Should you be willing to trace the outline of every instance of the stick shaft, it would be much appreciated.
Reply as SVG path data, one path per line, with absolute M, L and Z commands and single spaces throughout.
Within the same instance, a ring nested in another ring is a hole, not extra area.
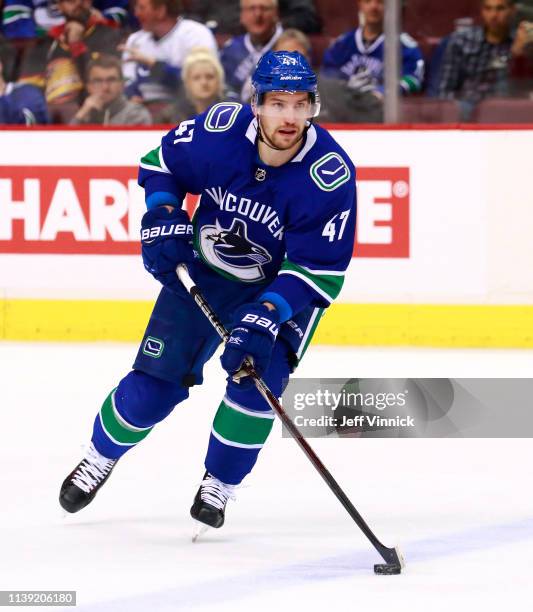
M 401 564 L 397 551 L 393 548 L 388 548 L 380 542 L 353 504 L 329 471 L 324 465 L 283 408 L 277 398 L 255 371 L 251 364 L 245 362 L 245 368 L 254 381 L 258 390 L 279 418 L 340 502 L 371 543 L 387 563 L 396 563 Z M 229 333 L 192 280 L 185 265 L 180 264 L 176 270 L 180 280 L 196 303 L 211 323 L 224 342 L 229 338 Z

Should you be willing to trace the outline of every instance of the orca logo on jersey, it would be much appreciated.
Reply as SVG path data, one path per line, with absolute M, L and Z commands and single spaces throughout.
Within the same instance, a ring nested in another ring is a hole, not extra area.
M 234 219 L 229 229 L 222 228 L 217 219 L 214 225 L 206 225 L 200 228 L 198 235 L 200 252 L 207 262 L 216 268 L 233 276 L 245 282 L 256 282 L 265 278 L 262 266 L 273 260 L 266 249 L 250 240 L 248 236 L 248 230 L 246 222 L 240 219 Z

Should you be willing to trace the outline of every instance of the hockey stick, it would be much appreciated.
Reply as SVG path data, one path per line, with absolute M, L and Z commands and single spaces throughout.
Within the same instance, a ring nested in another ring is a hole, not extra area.
M 389 548 L 380 542 L 334 478 L 324 465 L 287 414 L 277 398 L 258 375 L 250 362 L 246 359 L 243 368 L 254 381 L 255 386 L 279 418 L 340 502 L 352 518 L 385 561 L 385 565 L 379 564 L 374 566 L 375 573 L 383 574 L 398 574 L 404 566 L 404 561 L 398 547 Z M 225 343 L 229 338 L 229 333 L 196 286 L 190 276 L 187 268 L 183 263 L 177 266 L 176 272 L 181 282 L 217 332 Z

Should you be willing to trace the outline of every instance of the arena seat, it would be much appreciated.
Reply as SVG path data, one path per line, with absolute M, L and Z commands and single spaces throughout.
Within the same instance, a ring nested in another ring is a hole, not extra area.
M 528 124 L 533 124 L 533 100 L 525 98 L 518 99 L 504 98 L 490 98 L 481 102 L 476 108 L 473 115 L 473 121 L 477 123 L 505 123 Z
M 358 25 L 358 17 L 357 2 L 353 0 L 348 1 L 344 0 L 315 0 L 315 6 L 317 11 L 323 22 L 323 34 L 330 37 L 336 37 L 344 32 L 354 28 Z
M 460 111 L 458 103 L 453 100 L 439 100 L 432 98 L 421 97 L 419 98 L 404 99 L 401 103 L 401 123 L 458 123 L 460 120 Z
M 417 40 L 429 37 L 432 38 L 445 36 L 455 30 L 455 20 L 465 18 L 478 19 L 480 12 L 480 0 L 446 0 L 446 2 L 433 2 L 428 14 L 428 0 L 408 0 L 404 11 L 403 30 L 407 32 Z

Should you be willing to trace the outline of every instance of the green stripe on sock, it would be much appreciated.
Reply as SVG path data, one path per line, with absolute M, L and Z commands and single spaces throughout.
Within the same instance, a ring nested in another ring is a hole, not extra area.
M 272 428 L 274 420 L 257 417 L 242 413 L 228 406 L 225 402 L 221 402 L 214 419 L 213 428 L 215 432 L 230 442 L 253 445 L 264 444 Z
M 106 399 L 101 409 L 100 414 L 103 426 L 108 434 L 119 444 L 132 445 L 136 444 L 145 438 L 151 431 L 153 427 L 145 428 L 137 428 L 126 423 L 118 414 L 114 406 L 114 397 L 115 389 Z

